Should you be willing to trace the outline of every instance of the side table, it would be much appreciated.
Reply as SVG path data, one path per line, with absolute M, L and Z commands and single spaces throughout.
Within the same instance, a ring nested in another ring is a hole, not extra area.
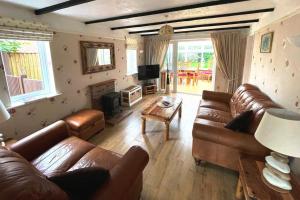
M 262 177 L 262 171 L 265 165 L 263 161 L 259 161 L 254 157 L 242 154 L 239 160 L 239 180 L 237 185 L 236 194 L 236 199 L 242 199 L 251 200 L 255 199 L 264 200 L 296 200 L 300 199 L 300 182 L 298 178 L 291 173 L 291 183 L 293 188 L 291 192 L 283 193 L 278 192 L 270 188 L 263 182 Z

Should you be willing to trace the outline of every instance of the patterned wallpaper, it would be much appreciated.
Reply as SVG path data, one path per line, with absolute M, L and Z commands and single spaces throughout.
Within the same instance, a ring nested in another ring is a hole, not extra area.
M 69 114 L 77 111 L 81 109 L 90 107 L 90 95 L 87 86 L 96 83 L 114 78 L 117 79 L 116 84 L 117 91 L 135 83 L 137 83 L 137 76 L 126 76 L 126 40 L 117 40 L 98 37 L 93 37 L 63 33 L 55 33 L 53 39 L 50 43 L 55 81 L 57 90 L 63 94 L 56 97 L 35 102 L 11 110 L 12 118 L 6 122 L 0 125 L 0 132 L 4 132 L 7 137 L 21 138 L 54 122 L 64 117 Z M 79 40 L 92 41 L 113 42 L 115 46 L 116 69 L 87 75 L 82 75 Z M 139 50 L 143 50 L 143 41 L 139 39 L 134 43 L 138 46 L 138 64 L 142 64 L 144 59 L 142 54 Z
M 300 113 L 300 86 L 299 82 L 300 74 L 300 48 L 295 46 L 288 41 L 286 37 L 300 35 L 300 13 L 270 25 L 255 33 L 254 38 L 254 46 L 250 73 L 249 82 L 256 85 L 276 102 L 284 107 Z M 270 31 L 274 31 L 273 47 L 271 53 L 260 53 L 260 45 L 261 35 Z M 294 172 L 300 175 L 300 159 L 295 159 L 292 165 Z
M 290 36 L 300 35 L 300 14 L 296 15 L 268 26 L 256 33 L 254 37 L 254 46 L 249 82 L 257 85 L 274 100 L 278 103 L 287 108 L 295 111 L 300 112 L 300 87 L 299 83 L 300 71 L 300 49 L 292 44 L 286 39 Z M 260 47 L 261 35 L 270 31 L 274 31 L 273 45 L 271 53 L 260 53 Z

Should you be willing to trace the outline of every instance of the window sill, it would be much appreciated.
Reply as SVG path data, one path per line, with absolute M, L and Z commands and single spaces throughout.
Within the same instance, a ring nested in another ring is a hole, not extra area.
M 138 74 L 138 72 L 134 72 L 132 73 L 128 73 L 125 75 L 130 76 Z
M 52 98 L 62 95 L 62 93 L 53 93 L 55 94 L 51 94 L 44 96 L 40 97 L 36 97 L 36 98 L 21 102 L 16 102 L 12 103 L 10 106 L 9 105 L 7 109 L 13 109 L 24 106 L 37 102 Z

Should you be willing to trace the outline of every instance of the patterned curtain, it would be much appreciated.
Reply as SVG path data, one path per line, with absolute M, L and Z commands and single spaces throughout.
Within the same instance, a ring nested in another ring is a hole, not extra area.
M 11 18 L 4 17 L 0 17 L 0 39 L 14 39 L 27 40 L 48 41 L 52 40 L 53 36 L 53 33 L 46 24 L 43 24 L 39 22 L 32 22 L 23 20 L 19 20 Z
M 211 36 L 213 44 L 217 65 L 219 69 L 228 81 L 227 92 L 233 93 L 241 83 L 244 65 L 245 52 L 246 44 L 246 37 L 242 33 L 238 31 L 239 32 L 224 32 L 212 33 Z

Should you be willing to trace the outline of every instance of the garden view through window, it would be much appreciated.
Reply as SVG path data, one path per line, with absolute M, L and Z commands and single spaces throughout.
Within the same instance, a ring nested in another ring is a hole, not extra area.
M 178 41 L 176 46 L 174 43 L 170 43 L 168 49 L 164 63 L 163 71 L 169 69 L 171 82 L 171 87 L 173 87 L 174 70 L 174 65 L 173 60 L 174 52 L 177 52 L 177 62 L 176 67 L 177 73 L 177 91 L 190 93 L 201 94 L 202 90 L 208 90 L 212 89 L 212 80 L 214 63 L 214 52 L 211 40 L 202 40 L 198 41 Z M 177 51 L 173 50 L 177 47 Z
M 4 68 L 8 90 L 12 102 L 19 101 L 28 101 L 47 94 L 51 93 L 54 88 L 54 84 L 52 66 L 50 53 L 49 42 L 41 41 L 17 40 L 0 40 L 0 44 L 1 62 Z

